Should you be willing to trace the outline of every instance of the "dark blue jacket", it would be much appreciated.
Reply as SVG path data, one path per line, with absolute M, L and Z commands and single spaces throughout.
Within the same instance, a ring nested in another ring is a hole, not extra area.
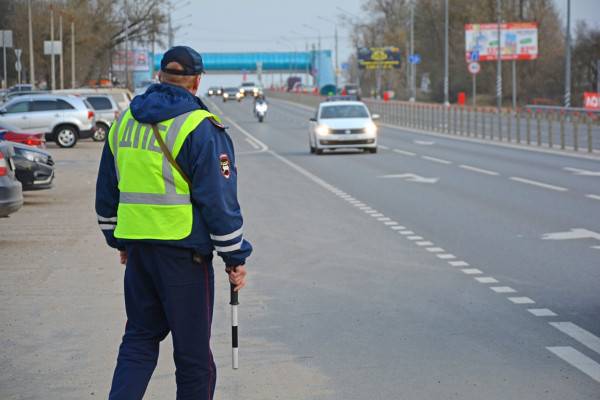
M 215 250 L 223 259 L 227 266 L 242 265 L 253 250 L 250 243 L 243 238 L 243 220 L 237 198 L 237 171 L 232 140 L 221 125 L 214 120 L 204 119 L 186 139 L 176 159 L 177 163 L 192 182 L 193 223 L 191 235 L 181 240 L 173 241 L 143 240 L 147 242 L 159 242 L 163 244 L 192 249 L 201 254 L 208 255 Z M 130 105 L 132 116 L 138 121 L 144 123 L 156 123 L 173 118 L 189 111 L 208 108 L 199 99 L 180 87 L 167 84 L 151 85 L 143 95 L 135 96 Z M 117 239 L 113 235 L 117 222 L 117 212 L 119 201 L 119 190 L 113 155 L 107 141 L 103 150 L 96 187 L 96 210 L 100 226 L 110 247 L 122 249 L 129 240 Z M 221 166 L 225 155 L 229 160 L 229 173 Z

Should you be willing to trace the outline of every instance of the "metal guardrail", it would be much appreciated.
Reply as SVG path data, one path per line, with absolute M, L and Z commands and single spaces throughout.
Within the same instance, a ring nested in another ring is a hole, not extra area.
M 379 114 L 383 123 L 414 129 L 444 134 L 524 145 L 592 153 L 600 153 L 600 114 L 569 110 L 565 112 L 559 108 L 545 107 L 525 108 L 515 111 L 503 109 L 499 114 L 495 108 L 483 107 L 449 106 L 427 103 L 414 103 L 399 101 L 387 101 L 368 99 L 363 99 L 372 113 Z M 320 96 L 272 91 L 268 95 L 274 97 L 316 107 L 325 99 Z

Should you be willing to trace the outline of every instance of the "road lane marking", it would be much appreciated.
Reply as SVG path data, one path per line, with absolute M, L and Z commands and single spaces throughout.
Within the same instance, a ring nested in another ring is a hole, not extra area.
M 474 268 L 470 268 L 468 269 L 464 269 L 460 270 L 465 274 L 470 275 L 475 275 L 482 274 L 482 271 L 478 269 Z
M 449 263 L 451 266 L 458 267 L 465 267 L 470 266 L 467 262 L 463 261 L 449 261 Z
M 371 217 L 378 218 L 378 217 L 382 217 L 385 215 L 381 213 L 373 213 L 375 214 L 371 214 Z
M 256 150 L 260 149 L 262 147 L 255 142 L 249 138 L 247 137 L 245 140 Z
M 395 153 L 404 155 L 409 156 L 416 156 L 416 153 L 411 152 L 398 149 L 393 149 L 393 150 Z
M 419 246 L 432 246 L 433 244 L 432 242 L 428 241 L 420 241 L 415 243 Z
M 390 148 L 388 146 L 380 145 L 379 143 L 378 147 L 385 150 L 389 150 Z
M 395 178 L 403 179 L 410 182 L 435 184 L 440 178 L 429 178 L 417 175 L 413 173 L 403 173 L 401 174 L 391 174 L 378 176 L 378 178 L 386 179 Z
M 442 248 L 438 247 L 430 247 L 425 249 L 429 252 L 436 253 L 440 253 L 446 251 Z
M 398 223 L 394 221 L 388 221 L 383 223 L 385 224 L 383 225 L 390 226 L 398 225 Z
M 600 195 L 591 194 L 587 194 L 586 197 L 592 199 L 596 200 L 600 200 Z
M 563 192 L 568 191 L 568 189 L 563 187 L 552 185 L 537 181 L 518 177 L 511 177 L 508 179 L 518 182 L 531 185 L 551 190 Z
M 446 164 L 447 165 L 452 164 L 452 162 L 447 160 L 442 159 L 423 155 L 425 156 L 421 156 L 421 158 L 426 160 L 442 164 Z
M 373 209 L 371 209 L 363 211 L 367 214 L 374 214 L 378 213 L 378 211 Z
M 455 259 L 457 257 L 452 254 L 436 254 L 437 257 L 444 260 Z
M 398 232 L 402 235 L 414 235 L 414 232 L 410 230 L 406 230 Z
M 600 364 L 597 363 L 592 359 L 575 349 L 569 346 L 556 346 L 552 347 L 545 347 L 551 352 L 563 360 L 590 377 L 594 380 L 600 383 Z
M 600 338 L 588 331 L 571 322 L 550 322 L 549 324 L 565 334 L 569 336 L 590 349 L 599 354 L 600 354 Z
M 600 233 L 599 233 L 582 228 L 573 228 L 568 231 L 564 232 L 560 232 L 548 233 L 542 235 L 542 240 L 560 240 L 583 239 L 595 239 L 600 240 Z
M 478 281 L 479 283 L 488 284 L 493 284 L 498 283 L 500 282 L 496 279 L 492 277 L 475 277 L 474 279 Z
M 501 175 L 497 172 L 480 168 L 467 165 L 463 164 L 462 164 L 458 166 L 463 169 L 488 175 L 495 176 Z
M 529 312 L 535 316 L 540 317 L 553 317 L 557 316 L 557 314 L 547 308 L 531 308 L 533 309 L 528 309 L 528 313 Z
M 568 167 L 566 167 L 562 169 L 569 172 L 571 172 L 575 175 L 586 176 L 596 176 L 600 177 L 600 171 L 591 171 L 583 169 Z
M 535 301 L 528 297 L 509 297 L 508 300 L 515 304 L 535 304 Z
M 377 218 L 377 220 L 382 222 L 389 221 L 392 219 L 388 217 L 379 217 L 381 218 Z
M 515 293 L 518 292 L 514 289 L 510 287 L 506 286 L 496 286 L 494 287 L 490 287 L 491 290 L 497 293 Z
M 436 143 L 433 141 L 415 140 L 413 140 L 413 144 L 414 143 L 419 145 L 430 146 L 434 144 Z
M 408 236 L 407 239 L 412 241 L 423 240 L 423 237 L 419 236 Z
M 406 230 L 406 227 L 405 226 L 397 225 L 395 226 L 394 226 L 389 227 L 393 230 Z

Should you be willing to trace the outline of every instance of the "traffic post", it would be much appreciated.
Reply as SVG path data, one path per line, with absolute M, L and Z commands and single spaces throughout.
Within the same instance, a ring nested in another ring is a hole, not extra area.
M 13 48 L 12 31 L 10 30 L 0 30 L 0 40 L 2 41 L 3 55 L 3 79 L 2 83 L 5 90 L 8 86 L 7 75 L 6 52 L 6 48 Z
M 471 75 L 472 75 L 472 104 L 474 108 L 476 105 L 476 77 L 479 72 L 480 72 L 481 68 L 480 64 L 477 62 L 473 61 L 468 64 L 468 70 Z
M 22 66 L 21 61 L 22 49 L 14 49 L 16 58 L 15 66 L 15 69 L 17 73 L 17 78 L 18 84 L 21 84 L 21 76 Z

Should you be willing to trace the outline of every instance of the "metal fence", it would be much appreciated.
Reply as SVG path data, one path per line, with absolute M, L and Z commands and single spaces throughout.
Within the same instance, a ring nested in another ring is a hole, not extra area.
M 515 111 L 503 109 L 499 114 L 495 108 L 460 106 L 446 106 L 436 104 L 364 99 L 372 114 L 380 114 L 380 121 L 387 124 L 419 130 L 466 137 L 548 148 L 595 153 L 600 153 L 600 119 L 598 114 L 582 112 L 565 112 L 558 109 L 538 108 L 534 109 L 526 108 Z M 325 99 L 319 96 L 280 92 L 271 92 L 271 96 L 315 107 Z

